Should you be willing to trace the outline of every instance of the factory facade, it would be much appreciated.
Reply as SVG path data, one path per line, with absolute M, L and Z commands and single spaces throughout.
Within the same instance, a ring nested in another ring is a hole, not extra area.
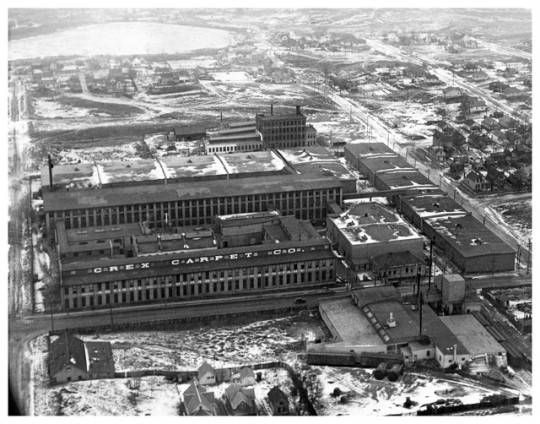
M 281 216 L 277 213 L 245 214 L 217 217 L 212 227 L 177 227 L 167 232 L 153 231 L 146 227 L 103 227 L 82 238 L 79 230 L 65 230 L 62 225 L 56 226 L 57 240 L 64 240 L 61 246 L 59 242 L 62 306 L 66 309 L 87 308 L 216 296 L 332 284 L 335 277 L 335 258 L 328 240 L 319 236 L 310 223 L 291 216 Z M 90 242 L 107 247 L 88 256 L 69 254 Z M 115 244 L 119 246 L 117 250 L 110 248 Z

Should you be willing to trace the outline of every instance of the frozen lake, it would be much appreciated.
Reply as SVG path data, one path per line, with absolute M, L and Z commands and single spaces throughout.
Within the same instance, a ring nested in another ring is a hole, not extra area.
M 179 53 L 204 48 L 222 48 L 234 42 L 234 34 L 224 30 L 156 23 L 134 22 L 118 22 L 106 24 L 88 26 L 66 31 L 23 39 L 10 41 L 8 45 L 8 60 L 65 55 L 79 55 L 83 56 L 102 55 L 125 55 L 167 53 Z

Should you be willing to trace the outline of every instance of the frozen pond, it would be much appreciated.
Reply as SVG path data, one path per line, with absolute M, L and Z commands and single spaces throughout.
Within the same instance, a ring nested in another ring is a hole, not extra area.
M 10 41 L 8 48 L 8 56 L 10 60 L 39 57 L 70 55 L 90 56 L 95 55 L 123 55 L 169 53 L 179 53 L 204 48 L 222 48 L 234 42 L 234 34 L 225 30 L 156 23 L 132 22 L 118 22 L 106 24 L 88 26 L 56 33 Z

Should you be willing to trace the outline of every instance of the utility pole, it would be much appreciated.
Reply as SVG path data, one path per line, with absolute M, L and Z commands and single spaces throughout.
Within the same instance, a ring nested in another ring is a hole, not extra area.
M 109 304 L 110 317 L 111 323 L 111 330 L 114 325 L 113 319 L 112 304 L 112 294 L 109 296 L 111 296 Z
M 532 243 L 530 238 L 528 241 L 528 253 L 527 270 L 527 274 L 528 276 L 530 272 L 531 260 Z
M 432 274 L 433 255 L 433 242 L 431 239 L 430 244 L 430 250 L 429 265 L 428 284 L 428 292 L 430 289 Z

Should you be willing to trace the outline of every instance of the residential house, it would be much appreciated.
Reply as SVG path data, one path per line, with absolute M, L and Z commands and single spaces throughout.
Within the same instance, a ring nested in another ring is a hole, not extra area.
M 289 402 L 287 397 L 284 392 L 280 390 L 276 385 L 275 387 L 270 390 L 267 395 L 273 416 L 285 415 L 289 415 Z
M 488 76 L 485 72 L 481 71 L 479 72 L 474 72 L 469 75 L 468 76 L 469 79 L 475 82 L 483 81 L 487 79 L 488 77 Z
M 255 375 L 254 370 L 248 367 L 245 367 L 240 370 L 239 375 L 240 384 L 242 387 L 255 385 Z
M 501 92 L 501 93 L 507 88 L 511 86 L 499 81 L 495 81 L 488 84 L 488 88 L 493 91 L 496 92 Z
M 435 147 L 431 147 L 430 151 L 432 156 L 436 159 L 436 161 L 440 163 L 445 161 L 447 157 L 443 147 L 441 146 L 437 146 Z
M 499 127 L 499 123 L 494 119 L 490 117 L 486 117 L 481 123 L 482 128 L 483 128 L 488 131 L 492 131 L 498 129 Z
M 198 379 L 201 385 L 209 385 L 216 384 L 216 372 L 214 368 L 205 361 L 198 369 Z
M 238 416 L 255 415 L 255 392 L 253 388 L 247 389 L 236 383 L 231 383 L 225 390 L 225 397 L 227 406 L 234 416 Z
M 492 144 L 492 140 L 485 134 L 472 133 L 468 138 L 467 141 L 470 147 L 476 148 L 481 150 Z
M 207 390 L 195 379 L 183 393 L 183 408 L 187 416 L 214 416 L 218 415 L 218 405 L 213 392 Z
M 470 171 L 465 177 L 462 183 L 471 189 L 476 192 L 483 191 L 486 187 L 486 182 L 482 174 L 478 172 L 474 171 Z
M 498 168 L 494 166 L 489 166 L 487 171 L 486 182 L 487 186 L 491 191 L 504 189 L 506 182 L 506 177 L 503 170 Z
M 112 353 L 112 348 L 110 342 L 84 342 L 65 331 L 49 346 L 48 365 L 48 369 L 50 380 L 54 384 L 92 379 L 105 378 L 114 378 L 114 361 Z
M 500 130 L 494 130 L 490 135 L 492 140 L 497 143 L 502 143 L 506 141 L 506 135 Z
M 442 92 L 445 99 L 450 99 L 462 96 L 463 95 L 463 91 L 459 88 L 455 87 L 448 87 L 444 89 L 443 88 Z
M 516 127 L 518 124 L 518 122 L 507 115 L 506 115 L 499 119 L 499 124 L 502 128 L 507 129 Z
M 477 72 L 481 70 L 481 68 L 476 63 L 468 62 L 470 63 L 465 63 L 463 66 L 463 71 L 466 72 Z
M 485 102 L 483 100 L 475 98 L 471 98 L 468 104 L 468 113 L 474 113 L 483 112 L 487 111 L 487 106 Z
M 425 80 L 426 84 L 431 85 L 436 85 L 442 83 L 440 79 L 435 75 L 430 73 L 426 73 Z
M 515 145 L 520 144 L 522 139 L 519 133 L 509 130 L 508 130 L 505 135 L 506 140 L 512 145 Z
M 508 97 L 518 97 L 524 94 L 524 92 L 515 87 L 508 87 L 503 90 L 503 94 Z
M 471 119 L 467 119 L 464 123 L 463 126 L 470 132 L 476 132 L 481 131 L 481 126 L 475 121 Z

